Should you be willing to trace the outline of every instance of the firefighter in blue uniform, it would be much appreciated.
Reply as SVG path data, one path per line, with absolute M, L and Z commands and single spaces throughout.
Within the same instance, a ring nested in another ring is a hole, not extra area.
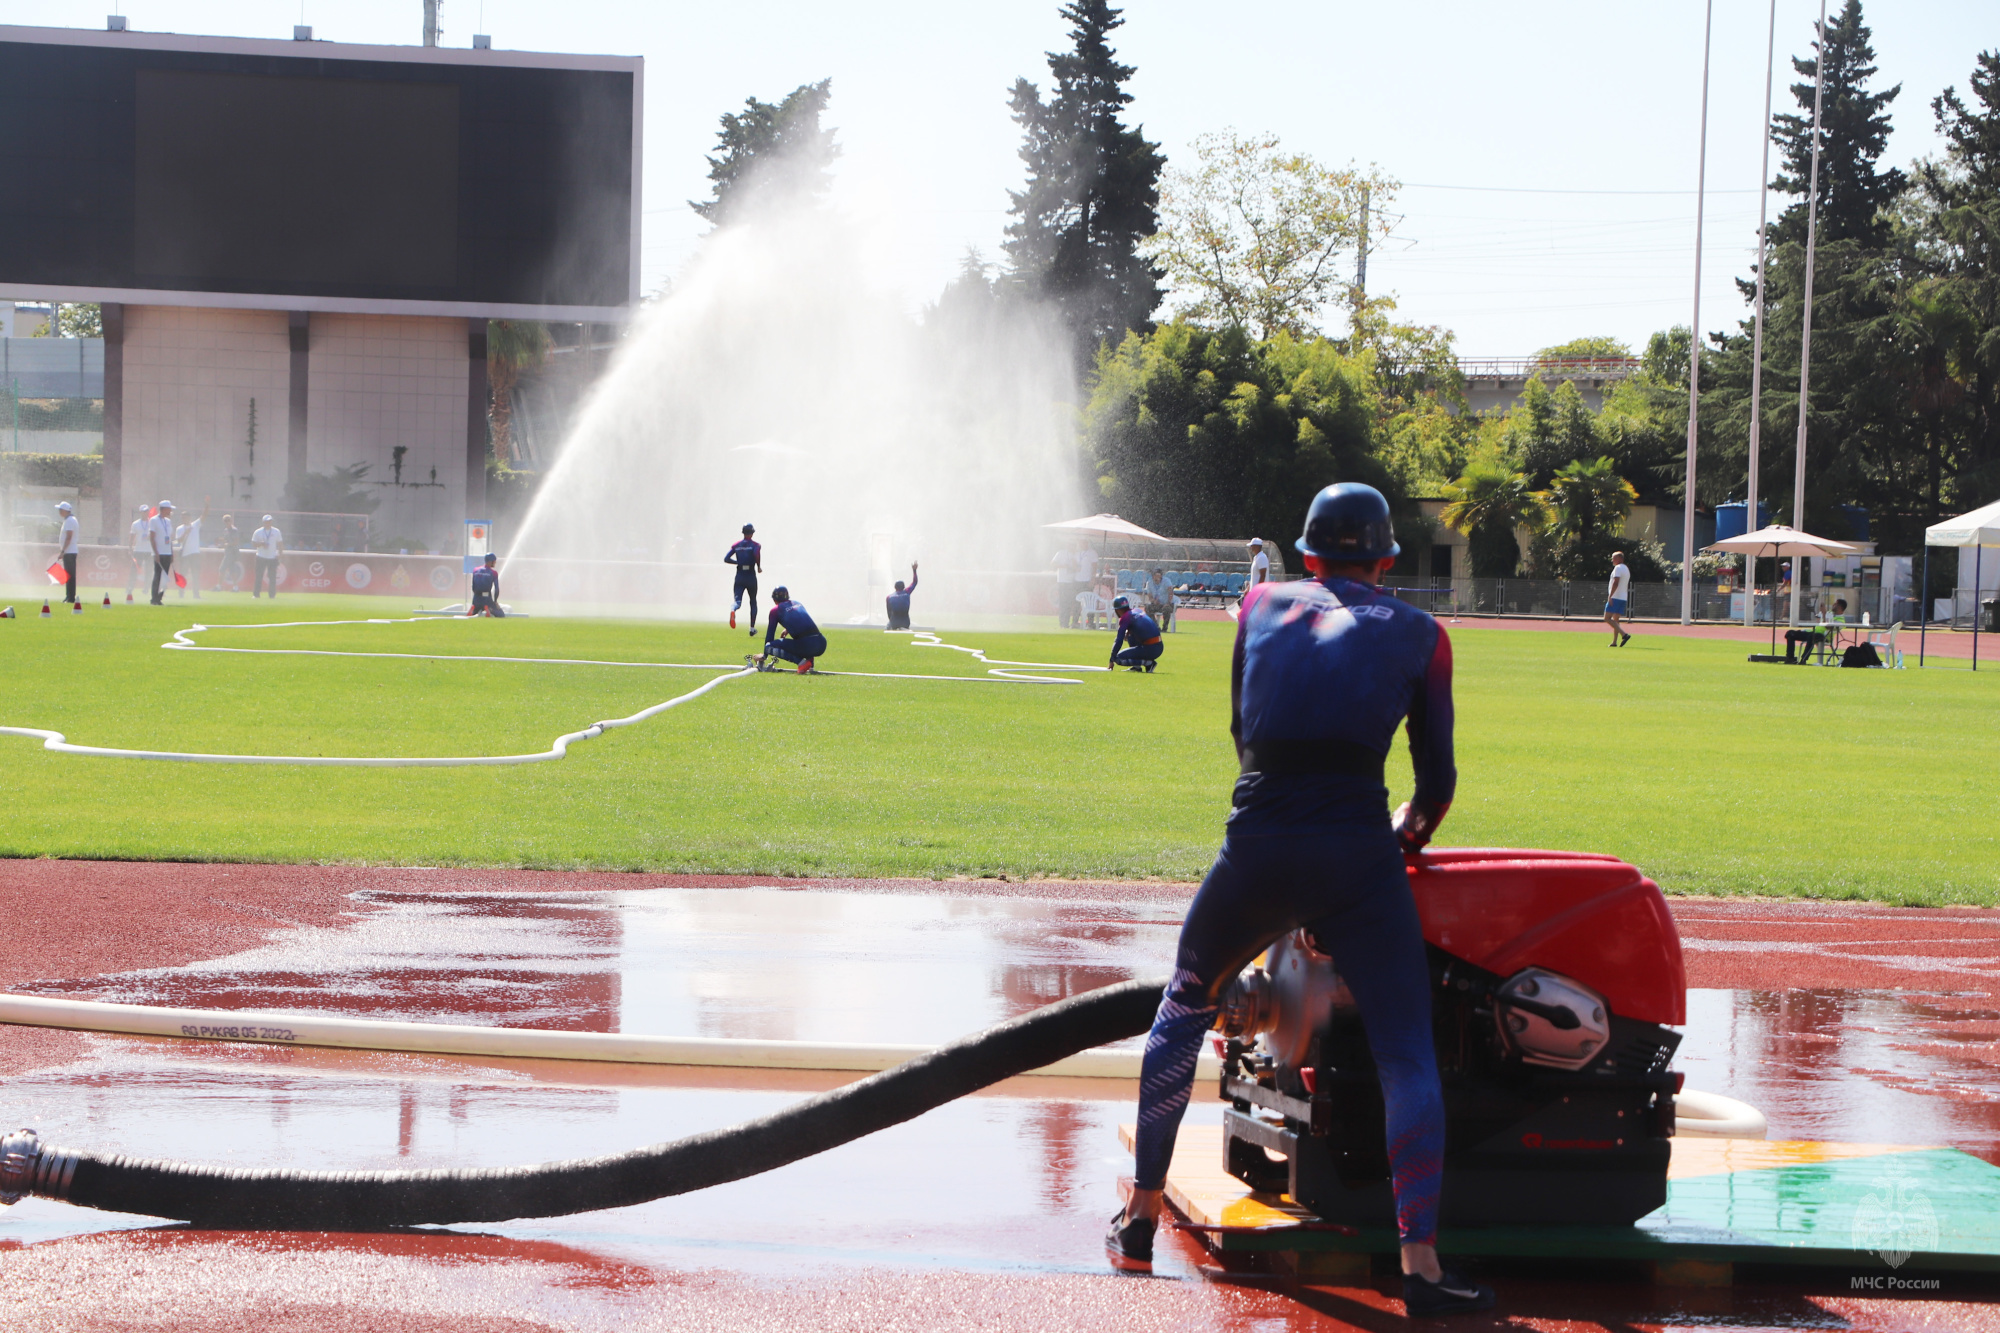
M 1163 634 L 1157 622 L 1147 614 L 1133 609 L 1128 598 L 1120 594 L 1113 602 L 1113 609 L 1118 618 L 1118 629 L 1111 652 L 1110 663 L 1113 667 L 1124 666 L 1133 671 L 1152 672 L 1163 653 Z
M 499 601 L 500 587 L 495 554 L 489 553 L 485 556 L 483 566 L 475 570 L 471 577 L 471 602 L 467 614 L 476 616 L 483 614 L 498 618 L 505 618 L 505 612 Z
M 799 675 L 812 671 L 816 658 L 826 652 L 828 641 L 802 604 L 791 599 L 787 587 L 779 586 L 773 593 L 774 603 L 770 608 L 763 654 L 750 660 L 761 670 L 775 670 L 774 660 L 797 664 Z M 781 627 L 787 637 L 777 637 Z
M 754 635 L 758 614 L 757 603 L 758 587 L 757 576 L 761 571 L 761 544 L 754 540 L 755 524 L 745 523 L 741 529 L 742 537 L 727 550 L 723 562 L 735 567 L 733 592 L 734 598 L 729 623 L 731 630 L 737 627 L 737 616 L 747 592 L 749 598 L 750 634 Z
M 1300 926 L 1308 927 L 1356 998 L 1383 1089 L 1387 1144 L 1396 1202 L 1407 1314 L 1417 1317 L 1488 1308 L 1494 1294 L 1440 1269 L 1434 1244 L 1445 1128 L 1442 1098 L 1434 1057 L 1427 956 L 1403 858 L 1424 848 L 1449 806 L 1455 789 L 1450 643 L 1434 618 L 1378 587 L 1398 552 L 1387 502 L 1372 486 L 1346 483 L 1325 488 L 1312 502 L 1298 547 L 1313 578 L 1253 587 L 1241 605 L 1232 674 L 1232 729 L 1241 764 L 1223 844 L 1183 923 L 1174 973 L 1162 998 L 1143 1056 L 1133 1192 L 1106 1239 L 1115 1267 L 1148 1270 L 1168 1162 L 1189 1096 L 1199 1048 L 1217 1015 L 1220 991 L 1268 945 Z M 1383 765 L 1404 720 L 1416 776 L 1412 800 L 1390 816 Z

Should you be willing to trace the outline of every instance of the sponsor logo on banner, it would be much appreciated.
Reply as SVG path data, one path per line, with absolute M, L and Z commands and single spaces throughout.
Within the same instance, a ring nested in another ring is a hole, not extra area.
M 332 579 L 326 577 L 327 569 L 323 561 L 313 560 L 306 567 L 306 576 L 298 580 L 299 589 L 317 591 L 332 587 L 333 583 Z
M 434 590 L 441 592 L 449 591 L 454 584 L 455 576 L 452 570 L 447 566 L 440 564 L 432 567 L 429 576 L 429 581 Z
M 389 580 L 391 588 L 400 591 L 408 588 L 412 582 L 404 565 L 398 564 L 395 568 Z
M 344 576 L 349 587 L 357 591 L 367 588 L 372 580 L 372 572 L 367 565 L 358 562 L 348 566 Z

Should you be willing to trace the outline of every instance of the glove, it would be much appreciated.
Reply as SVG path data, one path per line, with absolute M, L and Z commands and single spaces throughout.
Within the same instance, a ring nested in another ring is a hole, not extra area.
M 1392 827 L 1403 852 L 1407 855 L 1419 854 L 1430 840 L 1435 830 L 1435 823 L 1406 802 L 1397 809 L 1392 818 Z

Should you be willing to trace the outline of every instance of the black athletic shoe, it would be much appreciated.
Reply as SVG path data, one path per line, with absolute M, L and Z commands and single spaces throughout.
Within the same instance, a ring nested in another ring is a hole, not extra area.
M 1417 1318 L 1482 1311 L 1494 1307 L 1496 1297 L 1492 1288 L 1462 1279 L 1448 1271 L 1443 1271 L 1439 1282 L 1433 1283 L 1415 1274 L 1405 1274 L 1403 1278 L 1406 1317 Z
M 1621 647 L 1630 642 L 1633 636 L 1628 632 L 1624 632 L 1620 642 Z
M 1156 1225 L 1153 1219 L 1137 1219 L 1127 1222 L 1122 1208 L 1111 1220 L 1105 1243 L 1107 1255 L 1113 1267 L 1123 1271 L 1150 1273 L 1152 1269 L 1153 1247 Z

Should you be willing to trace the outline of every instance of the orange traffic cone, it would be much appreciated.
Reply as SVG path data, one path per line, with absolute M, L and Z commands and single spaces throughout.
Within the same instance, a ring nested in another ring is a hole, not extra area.
M 83 609 L 83 604 L 80 599 L 72 604 L 72 614 L 80 614 Z
M 43 618 L 49 618 L 52 614 L 49 602 L 45 599 L 40 613 Z
M 109 609 L 113 604 L 110 596 L 107 591 L 102 602 L 102 606 Z
M 129 589 L 125 596 L 125 600 L 126 604 L 134 604 L 134 597 L 132 592 Z

